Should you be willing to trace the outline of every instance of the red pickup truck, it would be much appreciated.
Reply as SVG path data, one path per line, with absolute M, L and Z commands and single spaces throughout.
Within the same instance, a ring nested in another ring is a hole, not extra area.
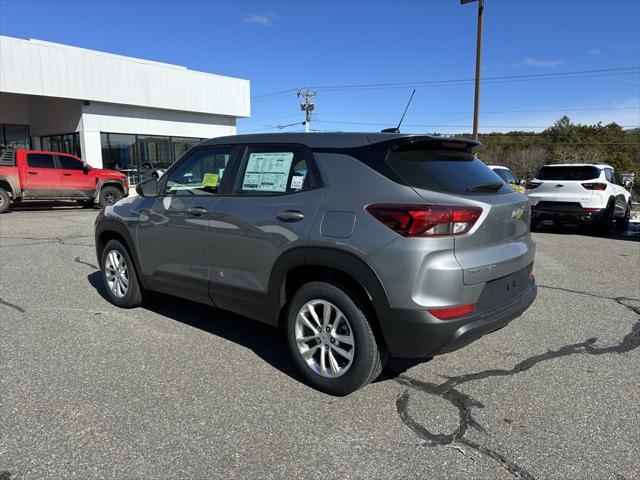
M 128 194 L 129 186 L 125 175 L 116 171 L 93 168 L 74 155 L 56 152 L 6 149 L 0 156 L 0 214 L 8 210 L 11 204 L 26 200 L 75 200 L 84 207 L 92 207 L 97 200 L 102 207 L 113 204 Z

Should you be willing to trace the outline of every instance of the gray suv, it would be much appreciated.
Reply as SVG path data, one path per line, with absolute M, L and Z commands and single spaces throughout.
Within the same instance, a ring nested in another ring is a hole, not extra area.
M 310 385 L 334 395 L 346 395 L 378 377 L 388 357 L 423 358 L 458 349 L 483 335 L 499 329 L 526 310 L 537 296 L 532 270 L 535 248 L 530 232 L 530 209 L 527 197 L 515 192 L 473 154 L 481 144 L 468 140 L 388 133 L 245 134 L 211 139 L 190 149 L 160 177 L 137 185 L 138 197 L 124 199 L 100 212 L 95 227 L 97 255 L 110 301 L 125 309 L 141 305 L 148 291 L 162 292 L 234 312 L 283 329 L 294 362 Z

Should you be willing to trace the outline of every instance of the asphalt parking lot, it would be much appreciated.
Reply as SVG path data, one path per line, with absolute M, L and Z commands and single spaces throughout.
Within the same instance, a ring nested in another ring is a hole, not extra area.
M 345 398 L 335 398 L 310 389 L 297 379 L 278 332 L 250 320 L 167 296 L 145 308 L 123 311 L 104 301 L 94 252 L 93 223 L 98 210 L 27 207 L 0 216 L 0 479 L 84 479 L 341 478 L 397 479 L 457 478 L 571 478 L 640 479 L 640 223 L 613 237 L 596 237 L 580 230 L 547 228 L 534 235 L 538 246 L 535 271 L 540 290 L 533 307 L 505 328 L 461 350 L 415 365 L 393 362 L 381 380 Z

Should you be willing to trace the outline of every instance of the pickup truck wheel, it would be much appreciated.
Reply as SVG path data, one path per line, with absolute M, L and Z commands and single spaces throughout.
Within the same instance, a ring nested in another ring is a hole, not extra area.
M 358 299 L 335 285 L 323 282 L 311 282 L 301 287 L 295 294 L 289 308 L 285 326 L 288 347 L 295 363 L 306 381 L 312 386 L 329 394 L 341 396 L 351 393 L 368 384 L 380 374 L 386 357 L 384 347 L 378 343 L 365 309 L 359 303 Z
M 106 186 L 101 189 L 99 197 L 99 203 L 103 208 L 114 204 L 122 198 L 123 198 L 123 194 L 117 187 L 111 186 Z
M 5 189 L 0 187 L 0 214 L 5 212 L 9 209 L 11 202 L 11 200 L 8 193 Z
M 108 298 L 114 305 L 124 308 L 133 308 L 142 305 L 142 290 L 138 280 L 134 265 L 128 252 L 122 243 L 116 240 L 110 240 L 106 245 L 102 253 L 101 262 L 101 271 Z

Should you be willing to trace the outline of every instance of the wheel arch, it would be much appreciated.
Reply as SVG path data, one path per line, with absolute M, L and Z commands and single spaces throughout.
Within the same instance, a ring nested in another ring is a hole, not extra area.
M 99 196 L 103 188 L 107 186 L 113 186 L 119 189 L 126 197 L 126 193 L 123 184 L 116 180 L 106 179 L 108 180 L 101 180 L 96 189 L 96 198 L 99 198 Z
M 126 227 L 118 222 L 113 220 L 103 220 L 96 226 L 95 239 L 96 253 L 99 267 L 102 268 L 102 254 L 107 243 L 111 240 L 118 240 L 127 250 L 133 262 L 138 279 L 144 288 L 148 288 L 142 272 L 141 267 L 133 239 L 130 233 Z
M 287 309 L 288 304 L 295 293 L 301 286 L 311 281 L 325 281 L 343 288 L 353 294 L 357 295 L 372 316 L 373 327 L 383 340 L 382 323 L 390 306 L 387 295 L 377 274 L 361 259 L 352 254 L 331 248 L 311 247 L 295 249 L 286 253 L 278 259 L 273 269 L 269 284 L 269 297 L 272 303 L 275 318 L 278 326 L 282 325 Z

